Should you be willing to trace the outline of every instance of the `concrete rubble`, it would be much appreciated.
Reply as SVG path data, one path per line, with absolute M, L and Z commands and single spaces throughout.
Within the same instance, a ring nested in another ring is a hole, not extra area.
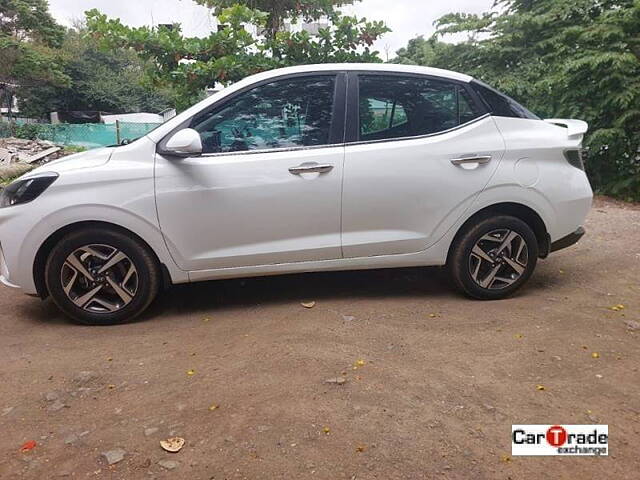
M 25 173 L 39 165 L 43 164 L 61 157 L 65 155 L 63 147 L 46 140 L 32 140 L 10 137 L 8 138 L 0 138 L 0 182 L 5 182 L 9 180 Z
M 0 139 L 0 164 L 10 164 L 20 162 L 31 163 L 38 161 L 45 163 L 49 161 L 62 156 L 62 148 L 49 141 L 43 140 L 32 140 L 9 137 Z

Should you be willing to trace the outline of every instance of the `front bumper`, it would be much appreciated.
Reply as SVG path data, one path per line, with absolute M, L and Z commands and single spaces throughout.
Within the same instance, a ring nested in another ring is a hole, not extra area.
M 580 227 L 570 234 L 551 243 L 550 252 L 554 252 L 568 247 L 578 242 L 584 235 L 586 233 L 584 227 Z
M 12 288 L 21 288 L 17 285 L 11 283 L 9 279 L 10 275 L 7 265 L 2 247 L 0 243 L 0 282 L 5 285 Z

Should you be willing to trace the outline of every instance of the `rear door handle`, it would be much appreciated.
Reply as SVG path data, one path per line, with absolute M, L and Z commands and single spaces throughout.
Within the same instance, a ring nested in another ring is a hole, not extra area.
M 465 157 L 451 159 L 451 163 L 457 166 L 467 164 L 477 164 L 482 165 L 486 164 L 490 162 L 493 156 L 487 155 L 474 155 L 472 156 L 463 156 Z
M 318 164 L 314 162 L 312 163 L 304 163 L 298 166 L 292 167 L 288 169 L 291 174 L 297 175 L 307 173 L 326 173 L 332 170 L 334 166 L 330 164 Z

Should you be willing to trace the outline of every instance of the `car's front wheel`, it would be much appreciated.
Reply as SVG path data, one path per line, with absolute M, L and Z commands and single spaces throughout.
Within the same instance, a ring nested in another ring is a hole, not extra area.
M 146 309 L 156 296 L 160 282 L 160 271 L 156 258 L 146 245 L 120 231 L 104 228 L 88 228 L 67 234 L 59 240 L 50 253 L 45 268 L 45 281 L 53 300 L 60 309 L 75 321 L 89 325 L 110 325 L 129 321 Z
M 503 298 L 515 292 L 528 280 L 535 268 L 538 256 L 538 244 L 535 234 L 525 222 L 512 216 L 501 215 L 482 219 L 477 223 L 466 228 L 455 241 L 449 256 L 448 267 L 453 281 L 458 288 L 471 297 L 486 300 L 490 300 Z

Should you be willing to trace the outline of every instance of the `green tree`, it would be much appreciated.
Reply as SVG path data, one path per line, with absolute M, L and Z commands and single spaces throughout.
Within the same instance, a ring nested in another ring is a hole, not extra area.
M 396 62 L 411 62 L 462 71 L 485 81 L 504 91 L 543 117 L 582 118 L 590 123 L 590 131 L 585 141 L 590 150 L 587 168 L 592 182 L 599 190 L 625 198 L 640 199 L 640 161 L 638 152 L 640 147 L 640 0 L 497 0 L 500 11 L 481 15 L 449 14 L 436 21 L 437 33 L 432 39 L 414 39 L 407 48 L 400 51 Z M 448 33 L 467 33 L 467 40 L 455 45 L 445 44 L 437 39 Z
M 458 46 L 453 44 L 443 42 L 438 40 L 436 36 L 425 39 L 422 35 L 409 40 L 407 46 L 402 48 L 396 52 L 396 57 L 390 61 L 394 63 L 414 65 L 433 66 L 444 63 L 449 57 L 458 55 L 460 52 L 456 54 L 451 51 Z M 460 45 L 464 47 L 464 44 L 457 44 Z
M 0 0 L 0 70 L 0 94 L 10 106 L 17 89 L 24 87 L 63 85 L 67 84 L 69 80 L 60 67 L 59 47 L 64 37 L 64 28 L 57 24 L 48 11 L 48 2 L 44 0 Z
M 332 27 L 321 29 L 317 38 L 305 32 L 289 32 L 279 31 L 265 39 L 254 36 L 244 25 L 263 27 L 272 14 L 253 9 L 234 1 L 232 6 L 225 8 L 220 4 L 215 12 L 219 21 L 227 27 L 217 31 L 204 38 L 184 37 L 179 26 L 152 28 L 147 27 L 133 28 L 122 24 L 119 19 L 110 19 L 96 10 L 86 12 L 88 29 L 93 37 L 105 48 L 126 48 L 134 50 L 150 66 L 146 71 L 147 82 L 159 86 L 169 86 L 176 94 L 176 106 L 181 109 L 191 105 L 202 95 L 206 87 L 237 81 L 248 75 L 273 68 L 304 63 L 314 63 L 360 61 L 380 61 L 376 52 L 371 50 L 371 46 L 376 39 L 388 30 L 383 23 L 341 15 L 331 9 Z
M 62 43 L 64 34 L 64 28 L 57 24 L 48 11 L 48 0 L 0 0 L 0 34 L 6 36 L 22 40 L 30 39 L 32 41 L 37 42 L 50 47 L 57 47 Z
M 248 7 L 254 10 L 258 10 L 266 13 L 265 29 L 268 37 L 274 37 L 276 33 L 282 31 L 286 19 L 296 19 L 301 18 L 305 20 L 317 20 L 323 16 L 330 17 L 335 15 L 335 8 L 347 4 L 353 4 L 355 0 L 195 0 L 197 3 L 214 9 L 214 14 L 219 15 L 227 8 L 240 4 Z
M 42 117 L 52 111 L 94 110 L 115 113 L 125 113 L 143 111 L 159 112 L 171 105 L 170 93 L 143 85 L 140 80 L 145 70 L 145 64 L 133 51 L 121 49 L 109 51 L 100 50 L 96 43 L 88 36 L 82 25 L 68 31 L 60 49 L 60 62 L 62 71 L 70 79 L 66 85 L 46 85 L 26 86 L 19 89 L 20 107 L 25 116 Z

